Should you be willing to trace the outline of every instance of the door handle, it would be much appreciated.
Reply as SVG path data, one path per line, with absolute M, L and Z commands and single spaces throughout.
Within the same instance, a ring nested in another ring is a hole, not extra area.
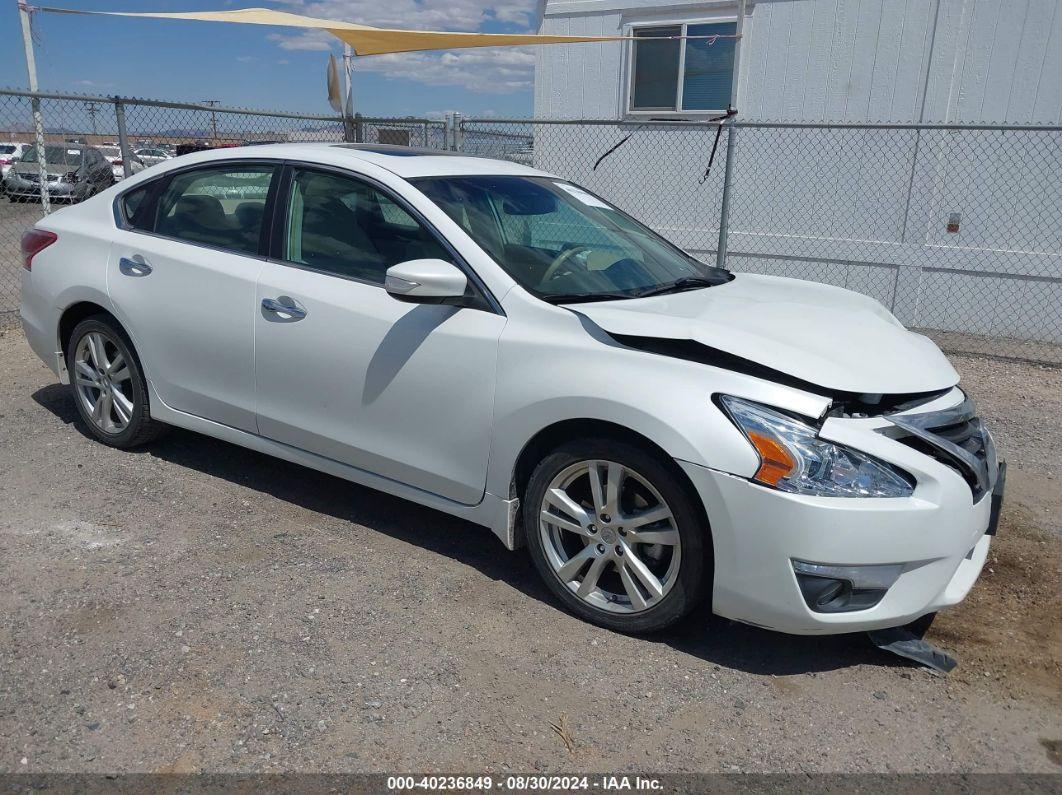
M 137 255 L 133 258 L 129 258 L 123 257 L 119 259 L 119 268 L 120 272 L 126 275 L 139 277 L 149 275 L 153 269 L 141 256 Z
M 261 304 L 262 308 L 267 311 L 273 313 L 287 315 L 293 320 L 299 320 L 307 316 L 307 311 L 299 306 L 293 304 L 283 303 L 275 299 L 269 298 L 263 298 Z

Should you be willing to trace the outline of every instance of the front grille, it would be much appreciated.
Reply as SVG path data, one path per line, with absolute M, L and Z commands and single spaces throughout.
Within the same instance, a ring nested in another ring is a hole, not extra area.
M 969 486 L 975 504 L 994 487 L 998 466 L 992 437 L 977 414 L 973 401 L 968 398 L 962 404 L 949 409 L 921 414 L 892 415 L 887 418 L 905 432 L 898 441 L 942 463 L 956 471 Z

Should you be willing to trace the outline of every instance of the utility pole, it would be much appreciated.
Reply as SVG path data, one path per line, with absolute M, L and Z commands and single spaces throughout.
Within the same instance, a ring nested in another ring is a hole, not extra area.
M 92 101 L 87 101 L 85 104 L 86 111 L 90 117 L 93 137 L 98 135 L 97 120 L 97 115 L 99 111 L 99 103 Z
M 48 174 L 46 161 L 44 124 L 40 108 L 40 101 L 36 94 L 38 87 L 34 52 L 33 48 L 29 5 L 21 0 L 16 0 L 20 15 L 29 85 L 29 89 L 34 95 L 31 99 L 31 105 L 35 131 L 35 141 L 37 156 L 42 208 L 45 215 L 50 213 L 50 200 L 47 179 Z
M 353 51 L 349 43 L 344 43 L 343 48 L 343 55 L 344 75 L 345 79 L 344 86 L 344 115 L 353 116 L 352 80 L 353 64 Z
M 353 127 L 353 134 L 352 139 L 356 142 L 361 142 L 363 137 L 363 129 L 359 118 L 355 116 L 353 108 L 352 85 L 352 78 L 354 58 L 354 54 L 350 44 L 344 42 L 343 49 L 344 91 L 342 102 L 343 106 L 343 114 L 345 127 L 349 130 Z
M 217 121 L 216 112 L 211 111 L 212 127 L 212 134 L 214 143 L 216 144 L 218 136 L 217 129 Z M 209 106 L 214 107 L 220 104 L 220 100 L 203 100 L 202 103 Z

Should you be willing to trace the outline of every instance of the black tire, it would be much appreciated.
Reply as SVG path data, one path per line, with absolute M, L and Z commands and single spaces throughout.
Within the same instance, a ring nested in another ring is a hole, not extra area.
M 66 362 L 71 381 L 71 387 L 78 412 L 93 437 L 103 443 L 113 447 L 125 449 L 132 448 L 154 441 L 167 430 L 169 426 L 151 418 L 147 386 L 140 361 L 128 336 L 114 318 L 106 314 L 96 314 L 78 323 L 71 334 L 66 351 Z M 128 383 L 123 388 L 133 405 L 132 413 L 127 425 L 118 432 L 105 432 L 93 418 L 78 392 L 76 381 L 75 355 L 81 340 L 91 333 L 99 334 L 120 353 L 129 371 Z
M 543 459 L 534 470 L 523 498 L 522 517 L 528 547 L 536 568 L 549 589 L 570 612 L 590 622 L 615 631 L 634 634 L 660 631 L 674 624 L 700 606 L 707 610 L 706 596 L 710 591 L 712 564 L 710 533 L 697 497 L 691 491 L 674 462 L 631 443 L 605 438 L 588 438 L 565 443 Z M 657 603 L 637 612 L 618 613 L 592 606 L 563 583 L 548 559 L 540 531 L 540 514 L 546 492 L 554 478 L 577 463 L 589 460 L 611 461 L 637 473 L 656 489 L 671 510 L 680 539 L 681 549 L 679 568 L 674 583 Z

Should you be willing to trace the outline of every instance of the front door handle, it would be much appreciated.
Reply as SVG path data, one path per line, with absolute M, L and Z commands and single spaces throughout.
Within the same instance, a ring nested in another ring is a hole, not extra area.
M 140 277 L 149 275 L 153 269 L 140 255 L 136 255 L 132 258 L 123 257 L 119 259 L 119 271 L 125 275 Z
M 288 316 L 291 320 L 299 320 L 307 316 L 307 311 L 293 303 L 283 303 L 278 300 L 270 298 L 263 298 L 261 304 L 263 309 L 269 312 Z

